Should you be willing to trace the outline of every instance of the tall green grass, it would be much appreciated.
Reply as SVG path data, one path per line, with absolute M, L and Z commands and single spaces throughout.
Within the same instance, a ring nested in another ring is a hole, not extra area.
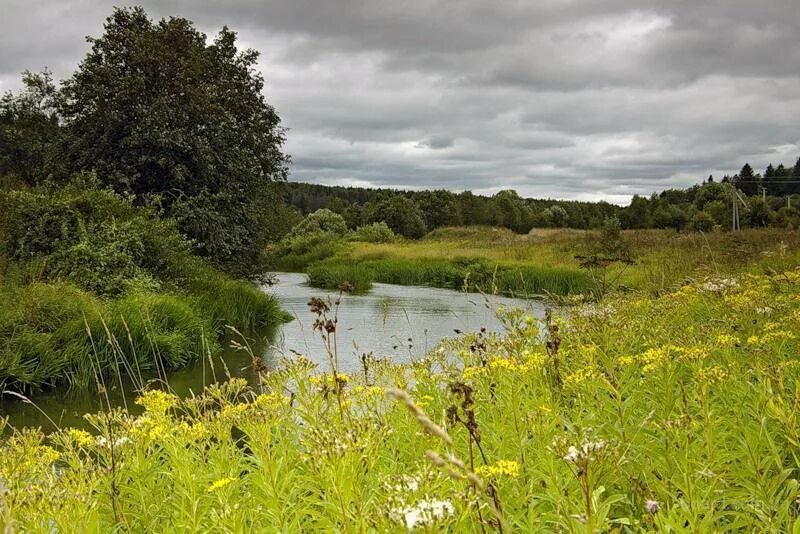
M 178 368 L 208 352 L 217 352 L 220 341 L 228 335 L 227 327 L 231 326 L 246 334 L 263 331 L 289 319 L 275 299 L 248 282 L 229 279 L 210 268 L 206 277 L 192 281 L 192 291 L 185 293 L 130 293 L 118 299 L 104 300 L 69 284 L 60 282 L 48 283 L 38 282 L 22 286 L 0 285 L 0 388 L 26 392 L 63 385 L 78 387 L 92 386 L 103 378 L 121 373 L 136 376 L 139 372 L 153 369 L 164 371 Z
M 372 287 L 373 279 L 373 274 L 371 270 L 363 264 L 358 265 L 325 261 L 310 265 L 306 271 L 309 284 L 314 287 L 332 290 L 336 290 L 344 288 L 353 293 L 362 293 L 367 291 Z
M 404 285 L 427 286 L 523 297 L 530 297 L 548 294 L 567 295 L 586 292 L 590 286 L 587 273 L 576 269 L 523 265 L 500 264 L 478 259 L 439 260 L 429 259 L 404 260 L 395 258 L 360 261 L 355 264 L 345 259 L 326 260 L 310 266 L 307 271 L 310 284 L 315 287 L 336 288 L 343 282 L 356 280 L 360 289 L 368 288 L 368 283 L 377 282 Z
M 28 392 L 64 384 L 79 387 L 85 387 L 119 372 L 135 376 L 141 371 L 156 368 L 163 370 L 174 369 L 203 354 L 204 349 L 216 350 L 218 336 L 213 324 L 191 300 L 179 296 L 162 294 L 131 295 L 116 301 L 104 302 L 88 293 L 67 284 L 51 284 L 35 283 L 27 286 L 1 289 L 3 302 L 0 306 L 0 388 Z

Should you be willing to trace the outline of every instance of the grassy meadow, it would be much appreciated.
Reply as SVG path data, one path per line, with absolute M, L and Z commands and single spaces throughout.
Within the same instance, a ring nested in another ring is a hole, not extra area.
M 349 377 L 331 368 L 318 369 L 301 356 L 263 374 L 261 387 L 253 391 L 238 379 L 183 400 L 157 389 L 146 392 L 138 401 L 145 413 L 136 417 L 120 410 L 88 416 L 96 434 L 66 427 L 48 435 L 37 429 L 16 429 L 0 446 L 0 521 L 5 529 L 32 532 L 81 531 L 259 532 L 298 531 L 462 532 L 795 531 L 800 527 L 798 456 L 800 449 L 799 390 L 800 271 L 704 277 L 663 293 L 629 292 L 555 314 L 545 323 L 516 311 L 499 310 L 508 328 L 504 335 L 473 334 L 444 341 L 425 358 L 408 365 L 367 358 L 361 373 Z M 332 312 L 323 300 L 313 310 L 324 323 Z
M 402 240 L 386 243 L 353 242 L 340 244 L 323 259 L 315 259 L 299 268 L 308 272 L 311 285 L 331 289 L 349 281 L 359 290 L 367 290 L 372 282 L 430 286 L 516 296 L 548 295 L 557 296 L 581 294 L 612 286 L 618 289 L 644 291 L 657 294 L 699 277 L 742 272 L 762 273 L 785 270 L 800 263 L 800 232 L 775 229 L 746 230 L 735 234 L 726 232 L 700 233 L 665 230 L 630 230 L 621 232 L 620 236 L 633 263 L 613 262 L 606 268 L 583 268 L 582 259 L 596 254 L 596 245 L 602 238 L 601 232 L 563 229 L 536 229 L 525 235 L 518 235 L 506 229 L 478 227 L 456 227 L 435 230 L 419 241 Z

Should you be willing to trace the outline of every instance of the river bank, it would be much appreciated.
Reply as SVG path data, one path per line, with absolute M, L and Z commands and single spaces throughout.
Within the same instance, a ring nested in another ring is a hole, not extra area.
M 497 308 L 519 308 L 539 318 L 545 313 L 543 303 L 536 301 L 477 295 L 443 289 L 376 284 L 368 294 L 354 295 L 324 291 L 307 285 L 305 275 L 294 273 L 275 273 L 275 284 L 261 288 L 263 292 L 291 317 L 292 321 L 239 336 L 230 334 L 220 342 L 220 348 L 212 350 L 176 370 L 141 369 L 112 376 L 104 382 L 104 390 L 73 388 L 40 393 L 30 398 L 35 404 L 22 403 L 19 398 L 7 395 L 0 399 L 0 416 L 6 416 L 14 427 L 38 426 L 49 432 L 56 427 L 69 426 L 87 427 L 82 415 L 111 407 L 127 408 L 136 414 L 135 398 L 146 385 L 166 388 L 181 398 L 200 393 L 206 386 L 232 378 L 244 378 L 251 387 L 259 386 L 259 371 L 279 368 L 281 359 L 301 354 L 323 369 L 328 366 L 327 348 L 320 335 L 313 327 L 314 316 L 309 311 L 308 302 L 314 296 L 342 302 L 336 311 L 338 328 L 336 346 L 340 370 L 356 375 L 362 368 L 361 355 L 370 354 L 373 359 L 399 364 L 421 359 L 443 339 L 456 336 L 458 332 L 501 332 L 504 326 L 497 316 Z M 231 340 L 242 347 L 231 348 Z

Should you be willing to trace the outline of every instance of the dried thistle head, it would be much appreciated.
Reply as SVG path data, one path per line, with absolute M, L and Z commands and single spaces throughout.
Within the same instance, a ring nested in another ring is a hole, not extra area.
M 339 289 L 341 293 L 350 293 L 354 290 L 354 286 L 349 282 L 345 281 L 340 284 Z
M 318 315 L 322 315 L 327 314 L 330 310 L 330 303 L 325 299 L 318 297 L 311 297 L 308 303 L 309 308 L 311 312 Z

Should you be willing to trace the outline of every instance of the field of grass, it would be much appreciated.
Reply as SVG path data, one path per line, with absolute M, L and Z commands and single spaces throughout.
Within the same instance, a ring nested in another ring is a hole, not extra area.
M 404 241 L 393 243 L 354 243 L 342 249 L 333 257 L 316 264 L 316 279 L 321 279 L 320 270 L 338 268 L 337 275 L 326 279 L 344 281 L 350 271 L 369 271 L 373 281 L 409 285 L 423 285 L 517 295 L 545 294 L 562 295 L 585 292 L 604 282 L 625 289 L 643 290 L 656 294 L 697 278 L 723 273 L 740 272 L 764 273 L 784 270 L 800 262 L 800 232 L 775 229 L 767 230 L 748 230 L 737 233 L 678 233 L 667 230 L 639 230 L 622 232 L 622 238 L 630 251 L 634 264 L 613 263 L 605 270 L 582 270 L 580 256 L 586 256 L 601 236 L 597 231 L 539 229 L 525 235 L 518 235 L 501 228 L 440 228 L 419 241 Z
M 598 303 L 572 308 L 542 328 L 535 318 L 512 311 L 500 311 L 508 327 L 505 335 L 472 335 L 445 341 L 423 359 L 407 366 L 369 358 L 358 377 L 316 368 L 301 356 L 264 375 L 262 388 L 255 391 L 235 380 L 184 400 L 154 389 L 138 400 L 146 412 L 137 417 L 120 410 L 89 417 L 96 433 L 64 428 L 48 435 L 34 429 L 17 429 L 0 443 L 0 527 L 28 532 L 76 531 L 327 531 L 580 532 L 668 531 L 677 532 L 797 532 L 800 527 L 800 420 L 798 413 L 800 374 L 800 269 L 769 275 L 711 276 L 656 296 L 646 291 L 618 294 Z

